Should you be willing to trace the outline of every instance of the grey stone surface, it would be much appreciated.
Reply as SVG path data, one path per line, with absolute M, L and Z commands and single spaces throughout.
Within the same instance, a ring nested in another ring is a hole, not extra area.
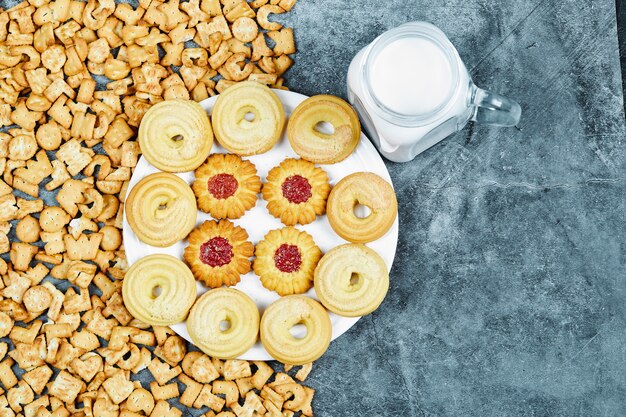
M 276 18 L 295 29 L 299 52 L 286 80 L 292 90 L 306 94 L 330 93 L 345 96 L 345 74 L 352 55 L 385 30 L 411 20 L 427 20 L 441 27 L 457 46 L 478 85 L 518 99 L 525 111 L 517 130 L 471 126 L 406 164 L 387 164 L 399 195 L 401 232 L 389 295 L 379 310 L 364 319 L 331 345 L 326 355 L 317 362 L 307 383 L 317 389 L 314 406 L 316 416 L 626 416 L 626 276 L 626 220 L 625 127 L 615 22 L 615 6 L 612 0 L 418 0 L 300 0 L 290 14 Z M 0 7 L 15 4 L 18 0 L 0 0 Z M 139 376 L 145 384 L 151 378 L 147 370 Z M 186 409 L 185 417 L 201 413 Z
M 626 228 L 624 192 L 626 188 L 623 103 L 615 20 L 615 5 L 611 0 L 601 1 L 449 1 L 348 1 L 304 0 L 283 20 L 295 28 L 299 50 L 296 64 L 287 77 L 290 89 L 307 94 L 330 93 L 345 96 L 345 73 L 353 55 L 384 30 L 411 20 L 427 20 L 441 27 L 455 43 L 478 85 L 518 99 L 524 112 L 517 130 L 471 126 L 407 164 L 387 164 L 399 195 L 401 232 L 390 292 L 381 308 L 333 343 L 325 356 L 317 362 L 310 382 L 316 390 L 315 415 L 334 416 L 626 416 L 625 249 Z

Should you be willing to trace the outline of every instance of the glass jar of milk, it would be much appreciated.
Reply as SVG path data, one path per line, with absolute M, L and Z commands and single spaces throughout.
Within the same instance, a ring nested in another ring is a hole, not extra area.
M 521 115 L 521 108 L 515 101 L 481 89 L 474 85 L 457 51 L 443 32 L 433 25 L 425 22 L 411 22 L 384 33 L 357 54 L 350 66 L 348 74 L 348 98 L 357 111 L 368 135 L 384 157 L 397 162 L 406 162 L 450 135 L 462 129 L 468 121 L 501 126 L 516 126 Z

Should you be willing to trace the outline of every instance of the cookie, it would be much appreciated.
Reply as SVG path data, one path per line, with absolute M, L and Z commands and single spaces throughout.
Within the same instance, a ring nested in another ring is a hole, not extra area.
M 397 215 L 397 202 L 396 195 L 391 185 L 376 174 L 365 172 L 360 172 L 349 175 L 341 180 L 333 187 L 327 202 L 327 215 L 330 225 L 338 235 L 348 241 L 355 243 L 365 243 L 373 241 L 383 236 L 392 227 Z M 357 205 L 364 205 L 371 211 L 368 215 L 360 218 L 355 212 Z
M 212 357 L 223 359 L 233 359 L 248 351 L 257 341 L 259 330 L 260 314 L 254 301 L 244 293 L 238 290 L 230 288 L 221 288 L 208 291 L 197 300 L 191 310 L 186 325 L 190 336 L 196 346 Z
M 247 81 L 233 85 L 218 96 L 211 117 L 216 138 L 221 145 L 230 152 L 243 156 L 265 153 L 275 145 L 281 136 L 285 121 L 285 114 L 283 106 L 279 98 L 269 87 L 253 81 Z
M 306 160 L 289 158 L 285 160 L 278 166 L 271 169 L 266 178 L 266 182 L 263 186 L 262 193 L 264 199 L 268 202 L 267 208 L 271 215 L 280 219 L 283 224 L 290 226 L 297 224 L 307 224 L 313 222 L 317 216 L 325 214 L 326 202 L 330 189 L 328 177 L 325 171 Z
M 126 200 L 125 209 L 126 217 L 131 228 L 141 241 L 150 245 L 160 247 L 170 246 L 176 242 L 185 238 L 194 227 L 197 216 L 196 200 L 192 190 L 185 181 L 173 174 L 163 172 L 148 175 L 136 184 L 131 190 Z
M 142 118 L 138 133 L 139 144 L 144 157 L 153 165 L 161 170 L 169 172 L 185 172 L 194 170 L 203 163 L 210 153 L 213 142 L 213 133 L 209 116 L 199 104 L 191 100 L 175 99 L 160 102 L 151 107 Z
M 260 278 L 262 285 L 269 290 L 276 291 L 280 296 L 303 293 L 309 290 L 313 284 L 313 276 L 316 265 L 322 255 L 321 251 L 309 234 L 292 227 L 286 227 L 279 230 L 273 230 L 266 234 L 263 240 L 258 243 L 255 250 L 254 271 Z
M 261 182 L 253 163 L 233 154 L 212 154 L 207 161 L 195 171 L 195 180 L 192 187 L 197 199 L 199 209 L 209 214 L 216 219 L 226 218 L 233 219 L 240 218 L 245 212 L 255 206 L 261 187 Z
M 321 303 L 329 310 L 341 316 L 354 317 L 362 316 L 370 313 L 379 307 L 386 295 L 389 287 L 389 276 L 387 267 L 382 258 L 373 250 L 361 244 L 345 244 L 332 249 L 323 256 L 316 267 L 314 280 L 315 292 Z
M 358 144 L 361 135 L 359 118 L 353 108 L 345 101 L 337 97 L 329 95 L 318 95 L 308 98 L 298 105 L 289 118 L 287 129 L 287 136 L 293 150 L 301 157 L 312 162 L 322 164 L 332 164 L 342 161 L 352 153 Z M 324 133 L 317 128 L 322 121 L 332 125 L 332 130 L 328 133 Z
M 135 263 L 129 268 L 123 281 L 122 292 L 124 303 L 129 312 L 136 318 L 145 323 L 152 325 L 166 326 L 184 321 L 196 298 L 196 283 L 190 270 L 183 262 L 169 255 L 159 254 L 146 256 Z
M 184 251 L 184 259 L 191 269 L 195 278 L 211 288 L 215 288 L 225 285 L 230 286 L 239 283 L 241 275 L 245 274 L 251 270 L 251 263 L 249 258 L 253 255 L 254 247 L 248 240 L 248 233 L 242 228 L 227 220 L 205 221 L 188 235 L 189 244 Z
M 260 332 L 261 342 L 270 355 L 281 362 L 291 365 L 302 365 L 318 359 L 327 349 L 331 341 L 332 327 L 328 313 L 319 303 L 308 297 L 301 295 L 291 295 L 277 300 L 266 309 L 261 319 Z M 291 334 L 291 329 L 297 325 L 303 325 L 306 329 L 306 334 L 302 337 L 296 337 Z

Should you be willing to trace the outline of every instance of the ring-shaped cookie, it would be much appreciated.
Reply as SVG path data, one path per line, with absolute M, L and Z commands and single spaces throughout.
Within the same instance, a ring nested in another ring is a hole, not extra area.
M 134 317 L 148 324 L 166 326 L 184 321 L 196 298 L 196 282 L 189 268 L 181 261 L 169 255 L 157 254 L 144 257 L 132 265 L 127 272 L 123 281 L 122 293 L 125 306 Z
M 377 309 L 385 297 L 389 287 L 389 275 L 386 265 L 381 257 L 373 250 L 361 244 L 345 244 L 336 247 L 327 252 L 321 259 L 315 271 L 314 285 L 315 291 L 322 304 L 329 310 L 339 315 L 349 317 L 358 317 L 368 314 Z
M 319 358 L 327 349 L 331 340 L 332 327 L 329 315 L 320 303 L 310 298 L 302 295 L 291 295 L 279 299 L 270 305 L 265 311 L 261 320 L 260 332 L 262 344 L 270 355 L 283 363 L 293 365 L 300 365 L 311 362 Z M 306 334 L 301 338 L 291 335 L 291 329 L 297 325 L 303 325 L 306 329 Z
M 203 163 L 210 153 L 213 142 L 213 133 L 209 116 L 199 104 L 191 100 L 175 99 L 160 102 L 151 107 L 142 118 L 138 133 L 138 140 L 142 153 L 150 163 L 161 170 L 169 172 L 185 172 L 194 170 Z
M 352 153 L 358 144 L 361 132 L 360 123 L 357 115 L 353 108 L 345 101 L 337 97 L 329 95 L 317 95 L 309 98 L 300 103 L 290 116 L 287 128 L 287 135 L 292 148 L 299 156 L 312 162 L 322 164 L 332 164 L 342 161 Z M 320 132 L 317 127 L 320 122 L 330 123 L 333 127 L 333 132 L 329 134 Z
M 332 189 L 327 202 L 327 214 L 330 225 L 339 236 L 353 243 L 365 243 L 373 241 L 383 236 L 392 227 L 397 215 L 397 201 L 395 193 L 391 185 L 376 174 L 365 172 L 360 172 L 349 175 L 338 182 Z M 355 209 L 359 204 L 368 207 L 371 212 L 364 218 L 356 216 Z
M 254 301 L 244 293 L 238 290 L 230 288 L 219 288 L 208 291 L 196 301 L 191 310 L 186 324 L 189 334 L 195 345 L 208 355 L 222 359 L 230 359 L 238 357 L 252 347 L 258 338 L 260 315 L 257 307 Z
M 132 188 L 126 200 L 125 209 L 126 217 L 131 228 L 140 240 L 150 245 L 160 247 L 167 247 L 184 238 L 191 232 L 195 225 L 197 214 L 196 200 L 193 192 L 187 183 L 174 174 L 161 172 L 146 176 Z
M 284 108 L 278 96 L 267 86 L 251 81 L 236 84 L 230 87 L 218 96 L 211 117 L 216 137 L 219 143 L 230 152 L 245 156 L 264 153 L 272 148 L 280 138 L 285 120 Z M 250 112 L 253 116 L 252 121 L 247 117 Z

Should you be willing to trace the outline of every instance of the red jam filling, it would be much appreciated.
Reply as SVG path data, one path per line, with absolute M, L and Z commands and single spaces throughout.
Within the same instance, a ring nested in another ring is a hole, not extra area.
M 309 182 L 306 178 L 299 175 L 289 176 L 283 183 L 282 186 L 282 192 L 284 197 L 291 203 L 298 204 L 306 202 L 312 195 L 311 190 L 311 186 Z
M 207 187 L 209 192 L 217 199 L 226 199 L 234 195 L 238 188 L 238 182 L 233 175 L 221 173 L 213 176 L 209 179 Z
M 228 240 L 222 237 L 213 237 L 200 246 L 200 259 L 203 263 L 213 267 L 217 267 L 229 264 L 233 257 L 232 245 L 230 244 Z
M 299 250 L 296 245 L 282 244 L 275 252 L 274 257 L 274 261 L 276 268 L 282 272 L 289 273 L 295 272 L 299 270 L 302 263 L 301 255 Z

